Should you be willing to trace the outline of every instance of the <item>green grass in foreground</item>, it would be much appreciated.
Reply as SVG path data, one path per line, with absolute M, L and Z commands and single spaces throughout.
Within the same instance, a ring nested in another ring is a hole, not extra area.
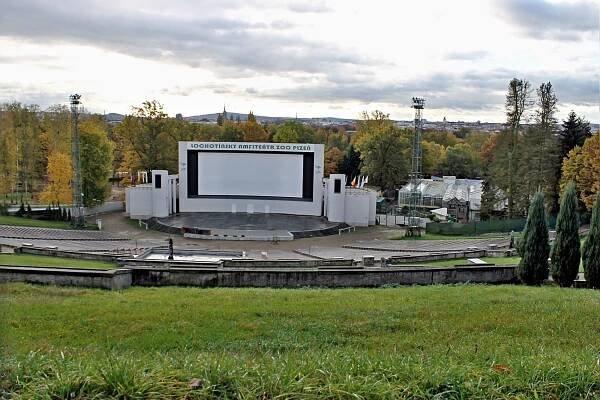
M 4 347 L 7 357 L 0 365 L 0 390 L 14 393 L 14 398 L 208 398 L 299 399 L 496 398 L 514 399 L 535 398 L 598 398 L 600 392 L 600 313 L 600 291 L 543 287 L 459 285 L 376 289 L 248 289 L 134 288 L 117 292 L 12 284 L 0 286 L 0 297 L 4 304 Z M 189 389 L 189 381 L 198 378 L 197 388 Z
M 54 267 L 79 268 L 84 269 L 113 269 L 117 266 L 115 263 L 102 261 L 77 259 L 57 257 L 25 254 L 0 254 L 0 265 L 27 266 Z
M 28 218 L 19 217 L 13 216 L 0 216 L 0 225 L 24 226 L 31 227 L 51 228 L 66 229 L 71 229 L 72 227 L 70 223 L 65 221 L 51 221 L 39 220 Z

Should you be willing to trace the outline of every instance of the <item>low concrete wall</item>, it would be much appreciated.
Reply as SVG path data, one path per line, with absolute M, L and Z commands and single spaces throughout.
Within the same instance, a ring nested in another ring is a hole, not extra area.
M 419 262 L 428 261 L 434 261 L 447 260 L 467 258 L 478 258 L 487 256 L 487 250 L 478 250 L 476 251 L 462 251 L 442 253 L 437 253 L 420 255 L 402 256 L 392 256 L 387 259 L 388 264 L 401 263 Z
M 130 270 L 121 269 L 111 270 L 93 270 L 71 269 L 28 267 L 0 266 L 0 283 L 15 282 L 21 282 L 69 286 L 99 288 L 115 290 L 120 289 L 124 289 L 130 287 L 132 282 L 132 275 Z
M 123 255 L 117 255 L 101 254 L 62 250 L 47 248 L 24 246 L 22 246 L 15 249 L 15 253 L 30 254 L 48 256 L 67 258 L 91 260 L 95 260 L 111 262 L 116 262 L 119 257 Z
M 468 266 L 460 267 L 428 268 L 424 267 L 372 269 L 335 269 L 331 268 L 319 269 L 296 269 L 292 270 L 256 269 L 176 268 L 133 269 L 132 274 L 133 278 L 132 285 L 147 286 L 157 286 L 176 285 L 210 287 L 272 287 L 276 288 L 293 287 L 377 287 L 391 285 L 418 285 L 472 283 L 500 284 L 516 282 L 515 266 Z
M 351 259 L 332 259 L 310 260 L 289 259 L 285 260 L 265 260 L 243 259 L 235 259 L 233 260 L 223 260 L 222 263 L 224 268 L 301 268 L 308 268 L 324 266 L 337 267 L 353 266 L 355 262 Z

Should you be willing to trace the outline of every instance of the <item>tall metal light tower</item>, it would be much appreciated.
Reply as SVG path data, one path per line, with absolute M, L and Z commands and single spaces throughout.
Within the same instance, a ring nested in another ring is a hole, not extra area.
M 73 198 L 72 217 L 72 223 L 74 227 L 81 228 L 85 226 L 82 189 L 81 176 L 80 153 L 78 126 L 78 119 L 81 95 L 77 94 L 72 94 L 70 98 L 71 114 L 72 154 L 73 180 L 72 181 Z
M 410 180 L 409 216 L 407 236 L 420 236 L 420 232 L 418 212 L 422 205 L 422 195 L 419 189 L 422 177 L 422 161 L 421 140 L 423 128 L 422 115 L 422 111 L 424 107 L 425 100 L 423 98 L 413 97 L 413 107 L 415 109 L 414 130 L 412 149 L 412 157 L 411 172 L 409 176 Z

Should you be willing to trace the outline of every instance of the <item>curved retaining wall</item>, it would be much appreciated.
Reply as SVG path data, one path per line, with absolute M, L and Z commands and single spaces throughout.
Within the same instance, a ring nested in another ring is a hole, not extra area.
M 167 225 L 163 223 L 157 218 L 152 217 L 146 221 L 151 229 L 171 234 L 185 235 L 186 234 L 196 235 L 204 237 L 207 236 L 211 236 L 211 229 L 202 229 L 190 227 L 182 227 L 180 228 Z M 338 234 L 339 229 L 347 227 L 348 225 L 344 223 L 339 223 L 337 225 L 322 229 L 317 230 L 295 231 L 290 231 L 294 239 L 325 236 Z M 269 238 L 264 240 L 270 240 Z

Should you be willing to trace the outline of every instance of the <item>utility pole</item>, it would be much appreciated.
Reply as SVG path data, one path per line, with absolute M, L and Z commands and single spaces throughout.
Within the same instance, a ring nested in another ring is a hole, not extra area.
M 413 106 L 411 107 L 415 109 L 414 130 L 412 149 L 412 159 L 411 172 L 409 176 L 410 180 L 409 216 L 407 236 L 420 236 L 420 230 L 418 213 L 422 205 L 422 195 L 419 187 L 421 183 L 422 175 L 422 161 L 421 140 L 423 127 L 422 116 L 422 111 L 424 107 L 425 100 L 423 98 L 413 97 Z
M 81 95 L 77 94 L 70 95 L 71 117 L 72 163 L 73 173 L 72 188 L 73 192 L 72 219 L 72 225 L 77 228 L 83 228 L 85 225 L 81 176 L 80 153 L 80 148 L 78 128 L 78 119 Z

